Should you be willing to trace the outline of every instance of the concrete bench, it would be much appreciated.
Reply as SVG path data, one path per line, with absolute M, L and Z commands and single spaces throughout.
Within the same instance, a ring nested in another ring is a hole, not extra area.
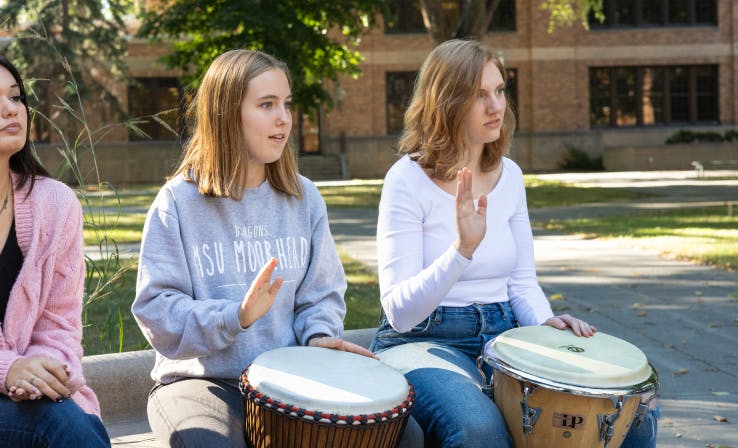
M 130 352 L 89 356 L 83 357 L 83 367 L 88 385 L 94 390 L 100 402 L 103 420 L 110 435 L 112 446 L 144 448 L 159 448 L 163 446 L 155 440 L 148 424 L 146 410 L 148 394 L 153 385 L 150 372 L 154 364 L 155 357 L 153 349 Z M 376 329 L 375 328 L 345 330 L 344 339 L 368 348 Z

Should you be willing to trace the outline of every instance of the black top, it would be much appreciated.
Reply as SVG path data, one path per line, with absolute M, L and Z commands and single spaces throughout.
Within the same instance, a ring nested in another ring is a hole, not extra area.
M 23 263 L 23 256 L 18 244 L 15 228 L 15 222 L 13 221 L 4 247 L 0 253 L 0 322 L 1 324 L 4 320 L 10 292 L 17 278 Z

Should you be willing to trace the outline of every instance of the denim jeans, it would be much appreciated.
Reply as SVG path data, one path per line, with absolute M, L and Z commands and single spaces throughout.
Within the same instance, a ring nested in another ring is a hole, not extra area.
M 486 343 L 501 333 L 518 325 L 511 308 L 507 302 L 463 307 L 439 307 L 426 319 L 408 332 L 398 333 L 383 319 L 370 348 L 382 361 L 402 372 L 416 390 L 416 400 L 412 415 L 424 430 L 426 438 L 426 446 L 470 448 L 512 447 L 512 440 L 506 429 L 504 418 L 491 399 L 481 389 L 483 377 L 477 370 L 476 359 L 482 352 Z
M 504 331 L 519 326 L 508 302 L 462 307 L 439 307 L 426 319 L 407 332 L 398 334 L 384 318 L 369 348 L 383 361 L 403 373 L 416 390 L 416 400 L 412 414 L 425 432 L 426 446 L 452 448 L 513 447 L 513 441 L 507 430 L 503 416 L 488 395 L 482 391 L 482 381 L 490 376 L 490 367 L 484 362 L 484 378 L 478 370 L 476 360 L 483 352 L 486 343 Z M 621 448 L 642 448 L 655 447 L 657 410 L 648 413 L 639 426 L 634 423 Z
M 86 413 L 72 400 L 66 399 L 59 403 L 44 398 L 19 402 L 13 402 L 8 396 L 0 395 L 0 447 L 16 448 L 69 447 L 94 448 L 99 447 L 110 447 L 109 436 L 99 417 L 95 415 Z

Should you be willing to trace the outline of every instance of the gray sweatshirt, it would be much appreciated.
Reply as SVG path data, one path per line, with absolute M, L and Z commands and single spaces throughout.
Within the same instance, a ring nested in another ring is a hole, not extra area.
M 304 194 L 301 200 L 274 191 L 267 181 L 257 188 L 247 189 L 241 201 L 203 196 L 180 175 L 166 183 L 158 194 L 148 213 L 143 231 L 135 300 L 132 311 L 144 335 L 156 351 L 156 361 L 151 378 L 166 384 L 183 377 L 236 378 L 261 352 L 285 346 L 304 345 L 309 336 L 319 332 L 341 338 L 345 306 L 343 297 L 346 287 L 345 275 L 329 228 L 325 204 L 316 187 L 307 178 L 301 177 Z M 277 258 L 278 264 L 273 277 L 282 276 L 284 281 L 271 309 L 250 327 L 242 329 L 238 320 L 238 308 L 258 272 L 271 257 Z

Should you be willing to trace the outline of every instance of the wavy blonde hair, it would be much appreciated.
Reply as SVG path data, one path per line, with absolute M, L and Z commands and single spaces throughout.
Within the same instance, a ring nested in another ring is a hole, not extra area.
M 489 61 L 493 61 L 502 75 L 503 81 L 507 82 L 506 72 L 502 60 L 494 55 L 489 48 L 474 40 L 453 39 L 440 44 L 430 52 L 420 69 L 415 85 L 412 99 L 404 116 L 404 132 L 398 144 L 398 153 L 409 155 L 435 179 L 452 180 L 461 164 L 468 145 L 464 122 L 479 91 L 483 69 Z M 490 171 L 499 164 L 502 157 L 509 149 L 516 124 L 515 116 L 508 100 L 499 139 L 485 144 L 480 161 L 482 171 Z
M 291 86 L 289 71 L 286 64 L 263 52 L 238 49 L 225 52 L 214 60 L 204 75 L 200 86 L 193 101 L 188 108 L 187 116 L 192 136 L 186 144 L 182 160 L 172 176 L 182 174 L 186 180 L 196 184 L 201 194 L 211 196 L 241 200 L 245 188 L 248 159 L 247 150 L 241 124 L 241 103 L 247 92 L 250 81 L 266 71 L 277 69 L 285 73 Z M 291 146 L 288 142 L 279 159 L 266 165 L 266 178 L 273 189 L 301 199 L 302 193 L 296 160 Z

